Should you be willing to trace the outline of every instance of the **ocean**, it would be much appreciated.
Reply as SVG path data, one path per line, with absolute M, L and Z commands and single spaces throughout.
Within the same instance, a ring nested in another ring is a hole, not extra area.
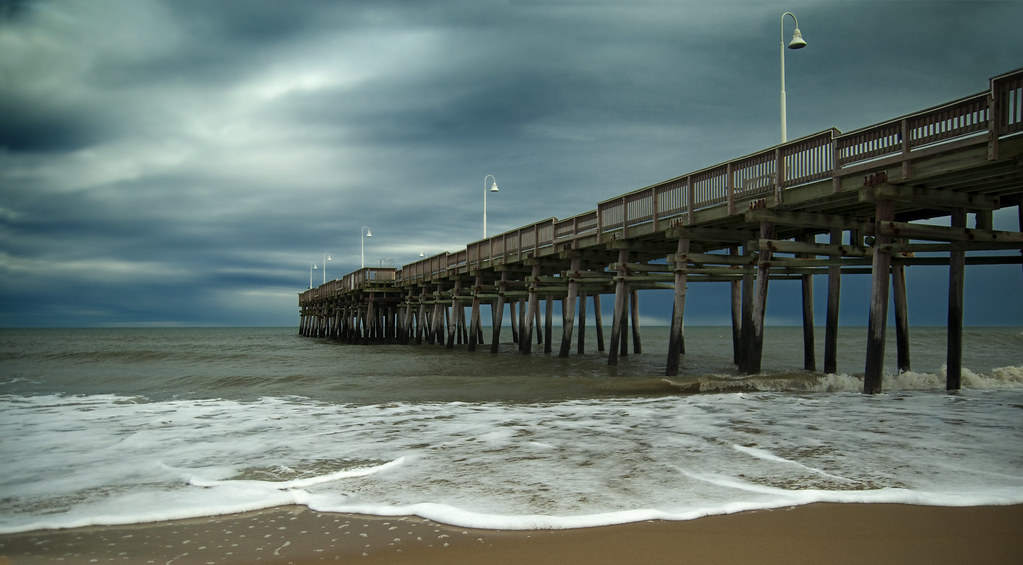
M 436 346 L 350 345 L 297 335 L 297 328 L 3 329 L 0 338 L 0 533 L 162 521 L 300 504 L 318 511 L 394 516 L 414 515 L 462 527 L 521 529 L 582 527 L 656 519 L 682 520 L 715 514 L 825 502 L 885 502 L 954 506 L 1023 503 L 1023 328 L 965 328 L 963 390 L 951 394 L 944 391 L 945 328 L 912 328 L 913 371 L 895 375 L 894 335 L 888 345 L 884 394 L 861 395 L 866 329 L 842 328 L 838 375 L 803 372 L 801 328 L 766 327 L 762 375 L 740 376 L 731 363 L 730 328 L 686 327 L 686 353 L 679 377 L 663 378 L 668 329 L 643 327 L 643 354 L 630 354 L 610 368 L 588 329 L 589 352 L 564 359 L 537 351 L 524 356 L 509 342 L 497 353 Z

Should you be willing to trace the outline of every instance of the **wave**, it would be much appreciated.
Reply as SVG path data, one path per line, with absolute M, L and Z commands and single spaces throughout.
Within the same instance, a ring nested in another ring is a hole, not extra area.
M 517 530 L 572 529 L 618 525 L 652 520 L 673 521 L 686 521 L 710 516 L 760 510 L 769 510 L 818 503 L 876 503 L 955 507 L 992 505 L 999 506 L 1023 503 L 1023 499 L 1016 493 L 981 495 L 922 491 L 898 488 L 884 488 L 863 491 L 789 490 L 762 486 L 728 477 L 716 477 L 692 475 L 691 478 L 708 482 L 724 488 L 755 493 L 769 498 L 757 501 L 740 499 L 724 504 L 675 509 L 639 508 L 573 516 L 534 514 L 513 515 L 481 513 L 439 503 L 421 503 L 403 506 L 352 504 L 307 504 L 313 511 L 352 514 L 361 514 L 385 517 L 414 516 L 457 527 L 493 530 Z
M 653 381 L 637 383 L 633 388 L 621 387 L 634 393 L 645 391 L 675 392 L 686 394 L 738 392 L 860 392 L 863 387 L 863 374 L 853 374 L 781 373 L 744 376 L 709 375 L 691 381 L 678 378 L 659 378 L 660 387 Z M 902 391 L 946 390 L 947 367 L 943 366 L 937 373 L 907 371 L 896 374 L 884 375 L 882 388 L 887 391 Z M 977 373 L 965 368 L 962 371 L 962 387 L 968 389 L 1023 388 L 1023 366 L 1008 366 L 993 369 L 989 374 Z
M 189 485 L 203 487 L 210 487 L 228 485 L 245 485 L 280 490 L 302 489 L 343 479 L 364 477 L 387 471 L 404 464 L 406 457 L 400 457 L 394 460 L 379 465 L 342 470 L 322 475 L 286 481 L 265 481 L 240 479 L 208 480 L 196 477 L 192 477 L 187 481 Z

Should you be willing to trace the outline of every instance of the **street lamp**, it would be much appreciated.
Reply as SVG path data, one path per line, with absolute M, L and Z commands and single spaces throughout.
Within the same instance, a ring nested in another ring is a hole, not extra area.
M 360 234 L 362 243 L 362 263 L 361 267 L 365 269 L 365 262 L 364 243 L 365 237 L 372 237 L 369 226 L 362 226 L 360 230 Z
M 327 262 L 332 260 L 328 253 L 324 253 L 324 260 L 322 264 L 324 265 L 323 274 L 323 282 L 325 285 L 326 279 L 326 264 Z
M 315 263 L 316 262 L 311 262 L 310 266 L 310 270 L 309 289 L 313 288 L 312 287 L 312 271 L 318 268 Z
M 781 41 L 780 45 L 781 61 L 781 93 L 780 97 L 781 119 L 781 140 L 783 143 L 787 141 L 786 110 L 785 75 L 785 40 L 784 23 L 786 15 L 791 16 L 794 22 L 795 27 L 791 41 L 787 44 L 789 49 L 803 49 L 807 44 L 803 39 L 800 31 L 798 27 L 798 22 L 794 14 L 790 12 L 785 12 L 781 17 Z
M 483 238 L 486 239 L 487 235 L 487 207 L 486 202 L 488 189 L 487 188 L 487 179 L 489 178 L 493 179 L 493 183 L 489 189 L 489 192 L 499 192 L 495 176 L 487 174 L 483 180 L 483 186 L 484 190 L 483 195 L 484 196 L 483 203 Z

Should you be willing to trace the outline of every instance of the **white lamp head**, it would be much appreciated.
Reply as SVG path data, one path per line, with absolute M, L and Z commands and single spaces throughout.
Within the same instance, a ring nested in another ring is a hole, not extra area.
M 490 192 L 498 192 L 499 190 L 495 180 L 492 185 L 490 189 Z
M 794 31 L 792 38 L 789 44 L 788 43 L 788 48 L 793 49 L 800 49 L 806 47 L 807 43 L 802 37 L 800 30 L 797 27 Z
M 366 237 L 372 237 L 372 234 L 369 228 L 367 228 L 366 233 Z

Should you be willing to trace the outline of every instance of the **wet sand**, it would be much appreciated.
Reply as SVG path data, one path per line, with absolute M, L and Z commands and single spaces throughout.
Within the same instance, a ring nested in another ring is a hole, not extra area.
M 459 528 L 410 517 L 388 518 L 318 513 L 298 506 L 237 515 L 140 525 L 30 532 L 0 536 L 0 565 L 56 563 L 217 564 L 414 563 L 418 564 L 485 563 L 490 564 L 555 563 L 559 565 L 621 563 L 870 563 L 874 564 L 937 563 L 1023 563 L 1023 505 L 955 508 L 870 504 L 816 504 L 801 507 L 709 517 L 685 522 L 645 522 L 606 527 L 570 530 L 499 531 Z

